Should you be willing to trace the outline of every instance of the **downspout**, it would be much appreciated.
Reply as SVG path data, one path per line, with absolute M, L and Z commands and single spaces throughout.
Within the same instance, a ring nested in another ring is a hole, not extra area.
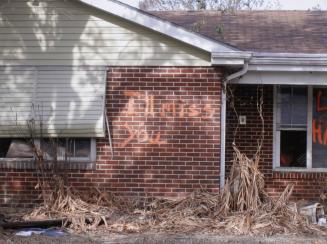
M 226 114 L 227 94 L 227 83 L 230 81 L 240 77 L 244 75 L 248 72 L 248 61 L 246 61 L 242 69 L 239 71 L 228 76 L 223 79 L 223 83 L 222 86 L 223 88 L 221 98 L 221 144 L 220 165 L 220 187 L 222 190 L 225 185 L 225 180 L 226 160 L 225 152 L 226 148 Z

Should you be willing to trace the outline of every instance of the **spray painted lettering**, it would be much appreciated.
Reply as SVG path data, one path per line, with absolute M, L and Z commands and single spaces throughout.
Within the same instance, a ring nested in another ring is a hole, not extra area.
M 118 146 L 125 148 L 123 147 L 125 147 L 129 145 L 133 140 L 135 140 L 139 143 L 146 143 L 154 145 L 160 145 L 165 144 L 168 142 L 161 140 L 161 133 L 159 132 L 156 133 L 152 132 L 147 132 L 147 130 L 143 129 L 137 130 L 133 130 L 129 125 L 125 124 L 124 127 L 128 132 L 129 133 L 129 137 L 128 138 L 124 140 L 125 141 Z
M 127 109 L 127 114 L 132 116 L 137 114 L 135 110 L 135 100 L 140 99 L 144 102 L 145 106 L 143 113 L 144 117 L 151 117 L 159 116 L 163 118 L 196 118 L 196 117 L 205 119 L 209 120 L 214 118 L 215 110 L 211 104 L 206 104 L 186 103 L 182 100 L 169 102 L 163 102 L 160 107 L 160 111 L 155 111 L 155 99 L 154 95 L 149 95 L 147 91 L 145 94 L 141 94 L 141 92 L 133 91 L 125 91 L 124 95 L 129 98 Z
M 124 96 L 128 98 L 127 111 L 127 116 L 136 116 L 141 115 L 145 117 L 157 117 L 169 119 L 181 118 L 198 118 L 208 120 L 214 119 L 215 110 L 211 104 L 205 104 L 187 103 L 183 100 L 168 102 L 161 102 L 160 100 L 156 101 L 154 95 L 152 95 L 147 92 L 142 93 L 138 91 L 125 91 Z M 134 141 L 141 143 L 145 143 L 153 145 L 159 145 L 166 144 L 168 141 L 162 140 L 160 132 L 148 132 L 142 124 L 141 127 L 137 129 L 133 128 L 126 123 L 123 128 L 126 129 L 128 133 L 128 137 L 120 145 L 120 147 L 125 147 Z M 141 111 L 137 110 L 139 107 L 140 101 L 144 105 Z
M 323 145 L 327 145 L 327 123 L 326 119 L 327 105 L 324 103 L 323 98 L 323 89 L 316 89 L 315 96 L 315 108 L 313 116 L 312 125 L 312 129 L 313 143 L 316 144 Z

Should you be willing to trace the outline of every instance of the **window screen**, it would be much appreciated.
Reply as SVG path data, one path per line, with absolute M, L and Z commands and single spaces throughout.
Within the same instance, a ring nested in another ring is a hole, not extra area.
M 278 104 L 277 104 L 280 112 L 279 115 L 279 126 L 282 128 L 296 128 L 300 127 L 305 128 L 307 124 L 307 88 L 303 87 L 280 87 L 279 91 Z
M 91 139 L 71 138 L 59 138 L 61 139 L 55 138 L 57 139 L 43 139 L 41 142 L 41 147 L 47 159 L 52 159 L 57 155 L 57 160 L 73 160 L 84 159 L 89 160 L 91 157 Z
M 279 131 L 280 145 L 280 167 L 306 167 L 307 149 L 307 113 L 308 91 L 306 87 L 297 87 L 283 86 L 278 89 L 277 108 L 277 130 Z

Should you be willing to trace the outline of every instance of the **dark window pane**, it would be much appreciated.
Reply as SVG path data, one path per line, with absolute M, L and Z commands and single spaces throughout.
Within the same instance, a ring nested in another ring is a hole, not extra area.
M 278 105 L 280 109 L 280 121 L 281 127 L 287 128 L 288 127 L 294 127 L 294 128 L 308 124 L 307 123 L 307 88 L 303 87 L 281 87 L 279 91 L 279 100 Z
M 75 139 L 75 157 L 90 157 L 91 143 L 90 139 Z
M 307 142 L 306 144 L 307 139 L 306 135 L 306 131 L 281 131 L 281 136 L 280 159 L 280 166 L 283 167 L 306 167 L 306 148 Z
M 77 157 L 78 158 L 82 157 L 83 158 L 87 157 L 86 158 L 90 157 L 91 145 L 91 140 L 89 139 L 78 139 L 66 138 L 63 138 L 59 139 L 48 139 L 42 140 L 41 147 L 48 159 L 49 158 L 53 158 L 57 153 L 58 160 L 70 160 Z
M 42 139 L 41 142 L 41 149 L 44 154 L 45 158 L 49 159 L 50 158 L 54 158 L 54 157 L 57 153 L 58 149 L 57 145 L 58 141 L 57 139 Z
M 25 140 L 23 139 L 0 139 L 0 158 L 33 158 L 34 155 L 32 149 L 31 145 Z
M 5 158 L 6 156 L 11 143 L 11 139 L 0 139 L 0 158 Z

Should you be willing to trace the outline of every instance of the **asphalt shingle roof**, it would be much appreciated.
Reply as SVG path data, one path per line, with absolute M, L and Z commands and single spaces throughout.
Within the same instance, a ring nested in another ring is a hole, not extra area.
M 204 35 L 231 45 L 245 51 L 270 52 L 307 53 L 327 53 L 327 11 L 240 11 L 228 14 L 215 11 L 162 11 L 160 12 L 152 12 L 152 14 Z

